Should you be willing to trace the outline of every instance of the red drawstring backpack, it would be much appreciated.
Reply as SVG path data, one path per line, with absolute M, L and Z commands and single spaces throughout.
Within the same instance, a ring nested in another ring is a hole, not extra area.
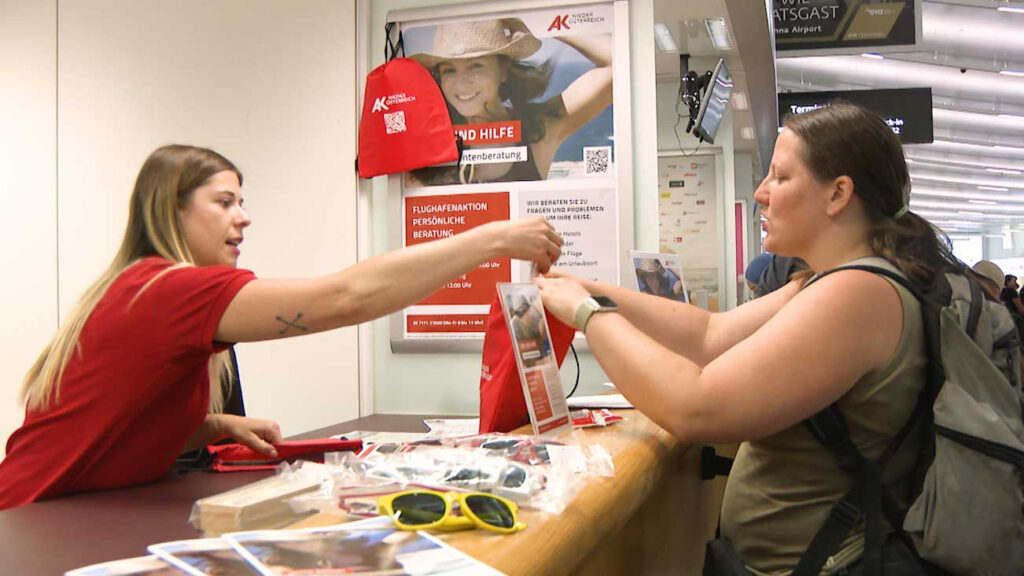
M 458 160 L 459 152 L 452 123 L 442 92 L 430 72 L 416 61 L 403 57 L 395 57 L 397 50 L 403 51 L 401 33 L 396 46 L 391 43 L 391 32 L 394 22 L 386 26 L 387 40 L 385 54 L 387 61 L 367 75 L 359 133 L 357 167 L 360 178 L 403 172 Z
M 483 349 L 480 388 L 479 433 L 508 432 L 529 422 L 529 415 L 515 358 L 512 340 L 497 292 L 491 305 L 486 327 Z M 575 327 L 564 324 L 553 315 L 545 311 L 553 349 L 558 365 L 562 363 L 576 333 Z

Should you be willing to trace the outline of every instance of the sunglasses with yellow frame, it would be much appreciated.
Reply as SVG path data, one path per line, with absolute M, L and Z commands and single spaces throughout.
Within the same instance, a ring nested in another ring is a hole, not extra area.
M 449 531 L 478 527 L 491 531 L 504 534 L 516 532 L 525 528 L 525 524 L 518 521 L 516 503 L 496 495 L 478 492 L 445 492 L 423 489 L 415 489 L 382 496 L 378 498 L 378 512 L 391 517 L 396 527 L 402 530 L 428 530 L 433 529 Z M 453 513 L 456 503 L 459 514 Z

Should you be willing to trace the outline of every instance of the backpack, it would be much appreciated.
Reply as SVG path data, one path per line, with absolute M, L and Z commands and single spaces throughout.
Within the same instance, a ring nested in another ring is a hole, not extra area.
M 430 72 L 415 60 L 397 56 L 400 51 L 404 55 L 404 43 L 400 32 L 397 44 L 390 42 L 395 23 L 389 23 L 386 28 L 385 62 L 369 73 L 366 80 L 359 132 L 356 168 L 360 178 L 403 172 L 449 162 L 455 162 L 461 158 L 461 142 L 455 133 L 443 94 Z
M 894 280 L 911 292 L 921 303 L 928 358 L 927 380 L 909 420 L 878 461 L 864 459 L 850 441 L 840 409 L 833 405 L 804 422 L 813 435 L 835 455 L 841 467 L 855 477 L 852 489 L 832 508 L 830 515 L 793 571 L 794 576 L 817 576 L 828 558 L 862 517 L 865 524 L 864 574 L 881 574 L 881 519 L 883 514 L 930 573 L 965 575 L 1024 575 L 1024 424 L 1018 336 L 1014 323 L 1003 303 L 986 299 L 971 275 L 952 271 L 939 275 L 935 283 L 924 291 L 912 285 L 901 275 L 876 266 L 850 265 L 823 272 L 810 281 L 844 268 L 866 270 Z M 923 435 L 907 511 L 899 509 L 881 485 L 885 463 L 911 433 Z

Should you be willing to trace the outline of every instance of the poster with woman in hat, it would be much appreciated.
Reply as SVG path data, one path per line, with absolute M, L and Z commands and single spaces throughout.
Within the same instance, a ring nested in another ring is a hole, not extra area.
M 463 138 L 465 150 L 459 166 L 439 166 L 412 171 L 406 175 L 405 187 L 542 180 L 596 174 L 609 175 L 612 167 L 612 45 L 611 22 L 601 18 L 572 22 L 552 11 L 509 17 L 448 21 L 436 24 L 402 26 L 406 52 L 431 72 L 442 91 L 456 131 Z M 524 20 L 535 23 L 533 30 Z
M 632 174 L 618 168 L 617 158 L 629 158 L 629 138 L 614 139 L 617 132 L 629 135 L 629 58 L 613 58 L 614 51 L 628 45 L 628 8 L 624 2 L 600 2 L 515 10 L 488 11 L 484 3 L 416 9 L 389 15 L 399 24 L 405 54 L 428 70 L 438 85 L 456 133 L 462 137 L 464 148 L 460 162 L 406 172 L 400 179 L 405 246 L 433 240 L 491 221 L 528 216 L 544 216 L 566 240 L 557 265 L 573 274 L 600 281 L 618 282 L 621 262 L 620 196 L 631 192 Z M 451 340 L 479 338 L 484 329 L 496 282 L 524 282 L 531 276 L 527 264 L 500 259 L 485 264 L 392 318 L 393 346 L 416 340 Z M 617 116 L 613 101 L 621 104 Z

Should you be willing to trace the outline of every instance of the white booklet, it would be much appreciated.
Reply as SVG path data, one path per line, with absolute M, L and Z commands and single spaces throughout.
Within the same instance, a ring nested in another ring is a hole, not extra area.
M 146 556 L 112 561 L 88 566 L 66 572 L 64 576 L 182 576 L 183 572 L 154 556 Z
M 635 407 L 621 393 L 614 394 L 606 394 L 583 396 L 575 396 L 568 399 L 568 404 L 571 409 L 587 408 L 631 409 Z
M 256 531 L 232 533 L 223 536 L 259 573 L 268 576 L 282 576 L 288 574 L 344 575 L 353 574 L 394 575 L 500 576 L 501 573 L 424 532 L 398 530 L 388 516 L 326 527 L 290 530 Z
M 514 352 L 534 435 L 553 435 L 572 428 L 560 378 L 560 374 L 538 288 L 531 283 L 499 283 L 497 287 L 503 311 L 512 339 Z
M 682 272 L 679 255 L 668 253 L 645 252 L 630 250 L 629 254 L 635 270 L 636 289 L 641 292 L 665 297 L 689 304 L 689 298 Z
M 220 538 L 199 539 L 165 542 L 148 546 L 148 551 L 187 574 L 194 576 L 255 576 L 259 573 L 225 540 Z

